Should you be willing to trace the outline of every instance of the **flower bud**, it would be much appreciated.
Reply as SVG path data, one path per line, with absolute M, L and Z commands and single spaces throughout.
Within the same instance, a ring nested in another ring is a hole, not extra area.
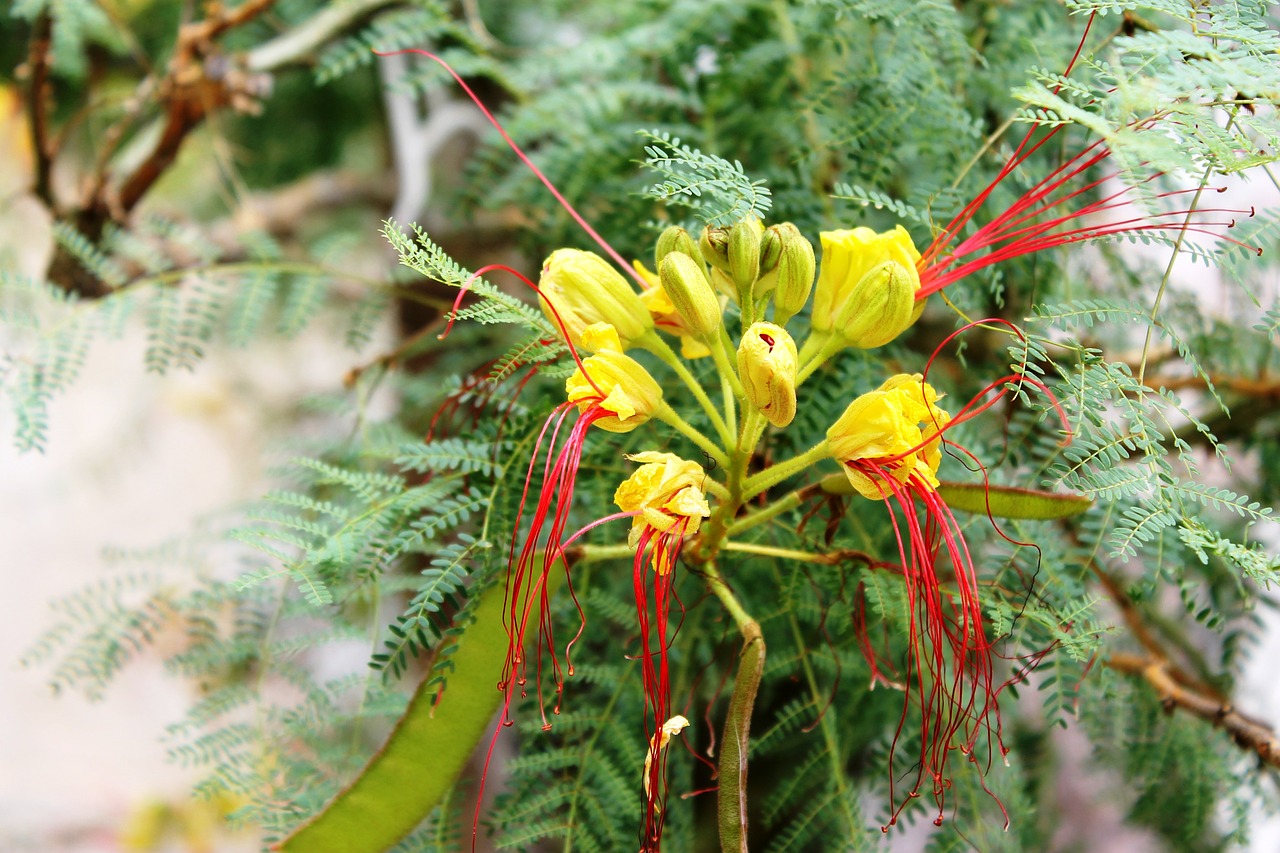
M 666 255 L 672 252 L 681 252 L 689 256 L 701 266 L 704 262 L 702 254 L 698 244 L 685 228 L 677 226 L 670 226 L 663 231 L 657 241 L 655 252 L 655 267 L 660 269 L 662 262 Z
M 710 516 L 710 508 L 701 489 L 707 475 L 699 464 L 665 452 L 646 451 L 628 456 L 630 460 L 644 463 L 615 491 L 614 502 L 625 512 L 636 513 L 628 542 L 634 547 L 647 526 L 660 533 L 667 533 L 682 523 L 681 534 L 692 535 L 699 530 L 702 518 Z M 662 574 L 671 569 L 669 562 L 655 566 Z
M 584 333 L 587 343 L 595 346 L 600 351 L 582 361 L 582 366 L 573 373 L 566 382 L 567 401 L 577 404 L 582 413 L 596 406 L 611 414 L 593 421 L 594 425 L 611 432 L 622 433 L 631 431 L 651 418 L 664 401 L 662 389 L 641 364 L 623 353 L 617 334 L 606 323 L 589 326 Z
M 660 272 L 661 285 L 687 327 L 698 337 L 704 338 L 718 332 L 721 325 L 721 307 L 701 264 L 684 252 L 674 251 L 667 254 L 661 263 Z
M 728 254 L 729 238 L 729 229 L 719 226 L 707 226 L 703 231 L 699 241 L 699 247 L 703 258 L 710 266 L 728 272 L 729 268 Z
M 796 391 L 795 384 L 798 365 L 797 348 L 791 336 L 780 326 L 766 322 L 758 322 L 751 325 L 744 334 L 737 353 L 739 373 L 747 400 L 775 427 L 785 427 L 794 419 L 796 412 Z
M 629 347 L 653 329 L 653 320 L 626 279 L 604 259 L 590 252 L 573 249 L 559 249 L 552 253 L 544 263 L 539 283 L 539 304 L 558 332 L 562 322 L 570 344 L 581 348 L 583 330 L 593 323 L 607 323 L 615 328 L 624 347 Z
M 910 326 L 914 319 L 916 304 L 914 297 L 918 279 L 896 261 L 885 261 L 868 271 L 851 291 L 835 316 L 835 333 L 841 335 L 851 346 L 866 349 L 882 346 L 893 340 Z
M 639 294 L 641 301 L 652 316 L 655 326 L 659 331 L 674 335 L 680 339 L 682 356 L 687 359 L 695 359 L 708 356 L 712 353 L 707 346 L 677 311 L 674 304 L 662 284 L 659 276 L 650 271 L 638 261 L 634 261 L 633 265 L 637 272 L 650 286 Z M 717 302 L 723 309 L 724 299 L 717 296 Z
M 763 241 L 761 259 L 761 276 L 756 286 L 756 296 L 775 290 L 774 299 L 777 323 L 782 324 L 789 318 L 803 309 L 813 285 L 816 264 L 812 245 L 792 223 L 780 223 L 766 229 Z
M 759 219 L 753 216 L 748 216 L 730 228 L 728 250 L 729 272 L 740 293 L 751 294 L 760 271 L 760 260 L 763 226 Z
M 893 230 L 877 234 L 872 229 L 863 227 L 842 231 L 822 232 L 822 262 L 814 293 L 812 324 L 816 331 L 841 333 L 835 321 L 844 308 L 852 292 L 872 269 L 887 261 L 896 261 L 912 284 L 912 297 L 919 286 L 919 277 L 915 265 L 920 256 L 907 232 L 900 225 Z

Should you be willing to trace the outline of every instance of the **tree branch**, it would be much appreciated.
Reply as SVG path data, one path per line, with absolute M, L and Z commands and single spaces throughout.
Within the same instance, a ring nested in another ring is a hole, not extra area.
M 1125 654 L 1115 654 L 1107 661 L 1107 665 L 1118 672 L 1141 676 L 1156 692 L 1167 711 L 1180 709 L 1227 731 L 1238 746 L 1256 753 L 1261 761 L 1273 767 L 1280 768 L 1280 741 L 1272 728 L 1240 713 L 1229 703 L 1215 696 L 1206 695 L 1181 682 L 1177 672 L 1165 659 Z
M 249 51 L 245 58 L 244 67 L 251 72 L 270 72 L 307 57 L 327 41 L 363 16 L 393 3 L 398 0 L 350 0 L 330 4 L 306 21 L 275 38 Z
M 49 134 L 47 107 L 50 95 L 49 88 L 49 60 L 51 48 L 52 20 L 49 11 L 44 11 L 37 17 L 30 41 L 27 68 L 29 79 L 27 93 L 30 127 L 35 163 L 35 180 L 34 191 L 37 197 L 52 210 L 54 206 L 51 184 L 51 176 L 53 152 Z

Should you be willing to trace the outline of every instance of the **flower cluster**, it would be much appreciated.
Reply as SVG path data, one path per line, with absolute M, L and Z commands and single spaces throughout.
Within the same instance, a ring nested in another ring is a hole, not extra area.
M 854 400 L 813 450 L 751 474 L 749 463 L 766 430 L 791 426 L 804 380 L 842 349 L 879 347 L 901 335 L 920 315 L 918 253 L 904 229 L 878 234 L 865 228 L 822 233 L 821 274 L 813 245 L 790 223 L 768 227 L 750 218 L 730 228 L 709 228 L 697 239 L 680 228 L 667 229 L 658 242 L 655 276 L 637 262 L 637 293 L 606 260 L 585 251 L 559 250 L 546 259 L 538 286 L 541 305 L 578 362 L 565 387 L 565 402 L 547 419 L 528 470 L 527 499 L 540 470 L 542 484 L 526 528 L 517 525 L 508 588 L 510 652 L 502 686 L 524 690 L 526 629 L 537 611 L 540 637 L 536 664 L 550 667 L 557 696 L 564 682 L 545 600 L 549 574 L 577 536 L 610 521 L 629 517 L 635 599 L 649 748 L 642 774 L 647 807 L 641 847 L 657 850 L 662 826 L 666 747 L 689 722 L 672 704 L 668 658 L 678 565 L 689 541 L 704 573 L 714 573 L 725 597 L 734 595 L 715 567 L 716 554 L 736 548 L 729 529 L 741 529 L 748 500 L 825 459 L 835 459 L 859 495 L 895 505 L 906 529 L 899 555 L 912 613 L 918 614 L 909 639 L 917 685 L 912 692 L 925 720 L 920 779 L 944 786 L 946 755 L 954 745 L 971 752 L 996 695 L 976 576 L 957 525 L 936 490 L 943 435 L 951 421 L 933 388 L 919 376 L 899 375 Z M 591 427 L 628 434 L 653 420 L 686 438 L 718 466 L 716 472 L 673 453 L 647 450 L 626 457 L 639 465 L 616 489 L 617 512 L 574 532 L 567 524 L 579 462 Z M 714 434 L 702 434 L 669 404 L 661 384 L 632 352 L 645 350 L 683 385 Z M 677 339 L 686 358 L 711 358 L 723 387 L 724 405 L 716 406 L 663 336 Z M 938 579 L 939 542 L 961 581 L 959 593 L 945 592 Z M 799 325 L 812 298 L 807 334 L 799 347 L 785 325 Z M 735 349 L 730 327 L 736 314 L 742 329 Z
M 541 308 L 578 367 L 536 439 L 512 538 L 507 586 L 508 654 L 499 687 L 507 692 L 503 720 L 509 724 L 510 699 L 528 685 L 526 649 L 537 633 L 534 679 L 540 707 L 546 670 L 559 698 L 578 634 L 563 647 L 563 671 L 548 601 L 552 570 L 563 570 L 573 591 L 568 547 L 590 530 L 629 518 L 632 565 L 648 747 L 641 775 L 646 804 L 640 848 L 658 850 L 662 831 L 666 750 L 690 721 L 671 704 L 668 653 L 676 631 L 670 619 L 681 561 L 691 561 L 750 643 L 762 635 L 716 564 L 721 553 L 752 550 L 734 537 L 769 518 L 804 490 L 768 502 L 768 491 L 816 466 L 838 463 L 851 493 L 886 506 L 896 542 L 896 558 L 875 563 L 900 572 L 908 611 L 906 672 L 895 681 L 885 677 L 870 642 L 862 640 L 873 680 L 905 692 L 899 734 L 912 713 L 919 718 L 920 750 L 910 791 L 899 801 L 892 793 L 896 771 L 888 767 L 894 823 L 905 804 L 928 788 L 943 819 L 950 753 L 960 751 L 983 773 L 996 749 L 1003 753 L 998 698 L 1004 683 L 996 676 L 978 572 L 959 524 L 938 489 L 944 447 L 956 448 L 947 431 L 995 405 L 1011 380 L 1049 390 L 1024 372 L 995 379 L 971 402 L 949 414 L 926 374 L 896 374 L 854 399 L 811 450 L 752 471 L 765 430 L 792 428 L 807 379 L 845 349 L 877 349 L 897 339 L 921 317 L 927 297 L 978 269 L 1014 257 L 1101 236 L 1156 231 L 1200 231 L 1233 224 L 1212 218 L 1228 211 L 1185 209 L 1146 218 L 1131 210 L 1132 185 L 1108 192 L 1107 147 L 1094 143 L 1037 183 L 1007 210 L 960 238 L 994 190 L 1057 132 L 1031 129 L 994 180 L 920 251 L 902 225 L 881 233 L 866 227 L 821 232 L 819 253 L 794 224 L 766 225 L 751 215 L 729 227 L 709 227 L 697 235 L 669 227 L 657 240 L 652 270 L 637 260 L 628 265 L 577 213 L 503 132 L 516 152 L 609 257 L 563 248 L 546 258 L 536 288 Z M 645 428 L 644 450 L 626 457 L 639 465 L 615 490 L 617 511 L 572 531 L 569 520 L 581 457 L 593 426 L 617 435 Z M 705 457 L 707 466 L 662 450 L 679 436 Z M 685 361 L 709 358 L 715 373 L 710 394 Z M 687 401 L 697 406 L 693 418 L 672 406 Z M 653 440 L 651 423 L 667 428 L 667 434 Z M 745 786 L 745 760 L 736 784 Z

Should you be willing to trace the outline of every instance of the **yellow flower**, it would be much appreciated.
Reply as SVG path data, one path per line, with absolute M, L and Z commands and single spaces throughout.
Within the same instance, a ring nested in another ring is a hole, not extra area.
M 866 227 L 820 233 L 823 250 L 821 267 L 815 290 L 812 326 L 817 331 L 843 335 L 854 346 L 866 348 L 883 345 L 904 331 L 918 316 L 914 297 L 921 284 L 915 263 L 921 258 L 908 233 L 900 225 L 891 231 L 877 233 Z
M 939 398 L 935 390 L 918 375 L 899 374 L 886 381 L 878 390 L 861 395 L 850 404 L 842 415 L 828 430 L 827 439 L 832 457 L 838 461 L 856 491 L 870 499 L 882 499 L 893 492 L 893 487 L 886 479 L 886 474 L 902 485 L 913 478 L 929 488 L 937 486 L 936 472 L 940 462 L 941 439 L 938 433 L 950 420 L 950 416 L 935 404 Z
M 651 286 L 640 294 L 639 299 L 649 312 L 656 326 L 662 331 L 678 336 L 681 343 L 681 355 L 688 359 L 702 358 L 711 354 L 709 347 L 697 338 L 695 333 L 677 311 L 675 306 L 663 287 L 658 276 L 646 268 L 639 260 L 633 262 L 634 268 Z
M 692 535 L 699 530 L 702 518 L 710 516 L 710 507 L 702 491 L 706 475 L 701 465 L 664 452 L 648 451 L 627 456 L 630 460 L 643 463 L 615 492 L 614 501 L 625 512 L 636 512 L 628 542 L 635 547 L 647 527 L 660 533 L 668 533 L 682 523 L 681 534 Z M 665 574 L 672 566 L 660 564 L 658 571 Z
M 624 347 L 629 348 L 653 329 L 654 321 L 627 280 L 604 259 L 590 252 L 572 249 L 558 249 L 545 260 L 538 286 L 540 307 L 558 331 L 562 322 L 572 346 L 584 348 L 582 333 L 586 327 L 603 322 L 614 327 Z
M 798 363 L 798 353 L 793 340 L 783 327 L 767 322 L 758 322 L 751 325 L 744 334 L 737 352 L 739 373 L 747 399 L 774 427 L 785 427 L 794 419 L 796 412 L 796 390 L 795 385 Z
M 581 335 L 584 348 L 597 350 L 596 354 L 583 360 L 587 375 L 579 367 L 566 382 L 566 391 L 569 402 L 578 404 L 579 410 L 584 413 L 595 406 L 611 414 L 593 421 L 594 425 L 611 432 L 622 433 L 631 431 L 651 418 L 662 403 L 662 389 L 642 365 L 621 352 L 622 346 L 615 328 L 607 324 L 599 323 L 585 327 Z

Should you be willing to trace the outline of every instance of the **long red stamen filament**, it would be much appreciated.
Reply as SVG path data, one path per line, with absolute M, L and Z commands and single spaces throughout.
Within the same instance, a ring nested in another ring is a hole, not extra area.
M 646 525 L 639 538 L 633 563 L 633 583 L 640 643 L 639 658 L 646 702 L 643 724 L 649 757 L 645 819 L 641 839 L 643 851 L 658 851 L 665 817 L 666 751 L 661 748 L 661 727 L 672 715 L 668 651 L 675 635 L 669 629 L 670 606 L 673 599 L 684 610 L 674 589 L 675 567 L 689 520 L 682 518 L 668 531 L 660 532 Z
M 445 329 L 439 336 L 441 340 L 449 334 L 453 326 L 462 301 L 472 283 L 491 270 L 500 270 L 511 274 L 536 292 L 546 303 L 552 312 L 554 320 L 573 359 L 584 376 L 602 398 L 607 395 L 596 386 L 572 342 L 566 326 L 558 310 L 551 299 L 542 294 L 538 286 L 520 272 L 506 265 L 498 264 L 488 264 L 472 273 L 460 288 Z
M 434 53 L 421 49 L 406 49 L 390 52 L 373 52 L 381 57 L 409 53 L 422 55 L 437 63 L 449 73 L 525 166 L 540 180 L 561 206 L 601 249 L 643 286 L 642 278 L 629 266 L 621 256 L 575 209 L 515 141 L 511 138 L 502 125 L 459 74 L 444 60 Z
M 914 679 L 910 693 L 921 706 L 921 750 L 914 782 L 906 798 L 899 802 L 894 794 L 893 752 L 890 756 L 890 799 L 896 804 L 886 831 L 928 778 L 938 812 L 935 823 L 941 824 L 945 810 L 945 791 L 952 785 L 944 767 L 953 744 L 978 764 L 973 748 L 984 733 L 988 736 L 988 768 L 992 751 L 992 736 L 1004 755 L 993 665 L 993 648 L 984 633 L 975 566 L 957 520 L 929 484 L 912 475 L 902 484 L 879 460 L 860 460 L 853 465 L 881 486 L 904 569 L 908 609 L 908 678 Z M 944 596 L 935 563 L 943 546 L 955 572 L 957 593 Z M 906 702 L 893 740 L 896 745 L 906 721 Z M 897 504 L 907 525 L 905 539 L 893 504 Z M 923 511 L 924 525 L 920 522 L 917 506 Z M 995 725 L 988 720 L 994 713 Z
M 1118 234 L 1146 232 L 1208 235 L 1226 243 L 1261 254 L 1261 248 L 1230 237 L 1214 229 L 1229 229 L 1235 225 L 1234 217 L 1224 221 L 1203 218 L 1212 214 L 1254 215 L 1252 210 L 1222 208 L 1188 209 L 1146 214 L 1063 230 L 1065 224 L 1136 205 L 1134 194 L 1140 187 L 1163 176 L 1159 172 L 1077 208 L 1038 223 L 1033 221 L 1078 199 L 1120 176 L 1120 171 L 1106 174 L 1063 192 L 1069 183 L 1103 163 L 1112 153 L 1102 139 L 1092 143 L 1044 176 L 1005 210 L 952 248 L 952 244 L 1002 182 L 1064 128 L 1057 126 L 1038 136 L 1040 128 L 1031 126 L 991 182 L 970 201 L 939 232 L 917 262 L 921 283 L 916 300 L 923 299 L 973 272 L 1008 259 L 1048 249 Z M 1082 51 L 1093 20 L 1092 14 L 1065 74 L 1069 74 Z M 1157 199 L 1204 191 L 1203 186 L 1154 194 Z M 1130 129 L 1141 129 L 1156 125 L 1159 115 L 1131 122 Z M 988 249 L 992 251 L 964 262 L 960 259 Z M 1174 217 L 1184 217 L 1183 223 L 1161 222 Z

